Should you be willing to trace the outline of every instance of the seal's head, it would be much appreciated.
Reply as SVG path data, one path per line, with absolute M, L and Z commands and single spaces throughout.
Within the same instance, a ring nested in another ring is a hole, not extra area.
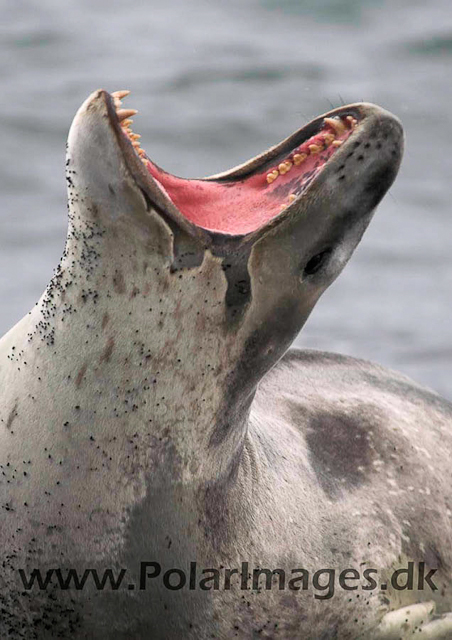
M 153 357 L 167 364 L 173 378 L 177 378 L 177 364 L 186 361 L 185 380 L 191 370 L 197 381 L 208 372 L 216 389 L 233 405 L 250 396 L 259 379 L 280 358 L 302 326 L 320 295 L 343 269 L 371 219 L 373 211 L 394 180 L 402 157 L 403 135 L 401 124 L 393 115 L 375 105 L 362 103 L 345 106 L 319 117 L 272 148 L 232 170 L 202 179 L 183 179 L 166 172 L 148 158 L 130 127 L 134 111 L 121 109 L 121 100 L 128 92 L 109 93 L 101 89 L 90 96 L 77 113 L 69 135 L 67 169 L 71 221 L 65 258 L 66 264 L 96 279 L 97 290 L 106 294 L 110 283 L 127 304 L 112 300 L 107 311 L 124 333 L 132 325 Z

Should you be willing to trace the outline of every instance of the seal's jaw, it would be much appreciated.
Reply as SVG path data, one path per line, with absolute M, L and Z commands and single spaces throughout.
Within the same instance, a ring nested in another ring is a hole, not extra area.
M 243 235 L 254 232 L 274 218 L 305 191 L 323 169 L 332 156 L 352 134 L 358 123 L 359 113 L 344 113 L 323 118 L 298 132 L 291 139 L 234 170 L 204 179 L 184 179 L 166 172 L 150 159 L 140 145 L 138 135 L 132 132 L 130 116 L 134 115 L 136 111 L 120 109 L 119 99 L 127 92 L 117 92 L 113 97 L 122 129 L 146 168 L 160 188 L 179 210 L 183 216 L 198 226 L 211 231 L 232 235 Z
M 223 173 L 200 179 L 184 179 L 166 172 L 150 159 L 140 145 L 139 135 L 131 131 L 132 118 L 137 111 L 122 108 L 121 100 L 129 93 L 125 91 L 111 93 L 100 90 L 91 95 L 78 112 L 71 130 L 78 135 L 70 135 L 69 148 L 76 137 L 85 139 L 82 145 L 75 145 L 85 157 L 85 165 L 93 164 L 103 150 L 103 158 L 93 170 L 97 176 L 113 156 L 119 156 L 127 177 L 144 196 L 148 209 L 152 208 L 171 226 L 200 241 L 205 246 L 215 244 L 217 237 L 240 241 L 249 238 L 253 242 L 289 217 L 298 216 L 310 209 L 312 200 L 337 198 L 339 205 L 348 199 L 356 202 L 356 194 L 362 191 L 367 177 L 377 169 L 377 165 L 390 167 L 391 176 L 373 187 L 383 195 L 395 176 L 400 162 L 402 146 L 397 142 L 391 158 L 386 157 L 391 141 L 401 137 L 401 127 L 396 118 L 376 105 L 361 103 L 345 106 L 318 117 L 280 143 L 241 165 Z M 381 131 L 393 128 L 386 140 L 381 140 Z M 99 139 L 99 143 L 87 144 L 87 138 Z M 98 132 L 93 114 L 97 114 Z
M 108 110 L 116 127 L 120 125 L 123 147 L 125 139 L 152 179 L 152 187 L 157 186 L 166 199 L 173 204 L 184 218 L 198 227 L 210 231 L 233 236 L 250 234 L 264 227 L 300 197 L 316 179 L 340 148 L 351 137 L 357 138 L 362 113 L 354 106 L 338 109 L 316 119 L 285 140 L 251 160 L 229 171 L 202 179 L 184 179 L 166 172 L 150 159 L 140 145 L 140 136 L 131 131 L 131 118 L 137 111 L 122 108 L 121 100 L 128 95 L 129 91 L 119 91 L 105 97 L 116 108 Z
M 121 100 L 130 92 L 121 91 L 110 94 L 102 89 L 90 96 L 81 107 L 71 128 L 69 147 L 84 155 L 84 166 L 93 165 L 93 173 L 85 175 L 88 182 L 94 182 L 90 175 L 99 175 L 109 164 L 105 178 L 111 179 L 111 157 L 118 157 L 118 164 L 124 165 L 124 171 L 118 172 L 136 187 L 146 199 L 147 207 L 151 207 L 174 226 L 208 246 L 219 236 L 231 239 L 258 238 L 287 218 L 309 209 L 313 195 L 324 200 L 331 196 L 325 186 L 334 184 L 334 196 L 341 202 L 348 198 L 356 201 L 356 193 L 361 190 L 367 174 L 375 169 L 377 164 L 391 166 L 391 175 L 395 177 L 401 157 L 401 144 L 388 159 L 385 154 L 394 136 L 400 138 L 401 128 L 396 118 L 376 105 L 361 103 L 345 106 L 318 117 L 280 143 L 241 165 L 223 173 L 200 179 L 184 179 L 166 172 L 150 159 L 140 145 L 139 136 L 130 129 L 135 110 L 122 108 Z M 385 140 L 376 141 L 383 129 L 387 128 L 399 131 Z M 380 191 L 384 194 L 392 180 L 382 180 Z
M 120 102 L 125 93 L 110 94 L 102 90 L 91 95 L 78 111 L 69 134 L 67 164 L 70 225 L 64 266 L 91 275 L 96 265 L 109 273 L 101 272 L 102 283 L 110 278 L 119 289 L 117 273 L 128 272 L 133 283 L 130 314 L 141 323 L 139 334 L 153 340 L 156 325 L 163 331 L 159 344 L 173 345 L 175 332 L 184 331 L 188 337 L 195 326 L 216 345 L 210 350 L 227 353 L 226 377 L 234 370 L 243 372 L 236 385 L 237 393 L 245 399 L 265 372 L 276 362 L 302 327 L 321 294 L 342 271 L 370 221 L 373 211 L 396 177 L 403 151 L 403 131 L 398 119 L 378 106 L 362 103 L 338 109 L 320 117 L 274 147 L 235 169 L 200 180 L 183 180 L 161 170 L 140 148 L 138 137 L 130 129 L 132 110 L 122 110 Z M 165 323 L 160 319 L 157 325 L 149 316 L 161 303 L 172 309 Z M 110 308 L 108 312 L 116 317 L 117 326 L 129 326 L 131 318 L 121 315 L 122 309 Z M 95 239 L 95 246 L 87 253 L 85 243 Z M 190 343 L 195 351 L 199 342 Z

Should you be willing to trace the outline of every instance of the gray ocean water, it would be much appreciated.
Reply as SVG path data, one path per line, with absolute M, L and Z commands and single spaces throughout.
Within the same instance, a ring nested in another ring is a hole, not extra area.
M 388 3 L 381 0 L 179 0 L 136 2 L 101 0 L 0 0 L 0 69 L 2 85 L 0 119 L 0 335 L 31 309 L 49 280 L 63 250 L 66 228 L 64 161 L 66 135 L 75 112 L 83 100 L 99 86 L 111 91 L 127 88 L 133 92 L 126 105 L 140 110 L 133 125 L 150 157 L 170 171 L 188 177 L 211 174 L 243 161 L 288 135 L 312 117 L 343 103 L 365 100 L 378 103 L 401 117 L 407 132 L 406 156 L 398 179 L 382 203 L 357 252 L 339 280 L 325 293 L 296 342 L 300 346 L 337 351 L 373 360 L 400 370 L 452 399 L 452 158 L 447 149 L 452 140 L 452 6 L 449 0 L 396 0 Z

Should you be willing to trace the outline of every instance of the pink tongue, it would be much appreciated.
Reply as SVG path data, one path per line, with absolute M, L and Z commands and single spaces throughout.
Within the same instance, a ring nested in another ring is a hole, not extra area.
M 278 167 L 278 163 L 268 167 L 260 173 L 256 173 L 250 177 L 229 182 L 221 182 L 192 179 L 183 179 L 165 172 L 147 159 L 147 166 L 150 173 L 160 184 L 183 215 L 193 223 L 208 230 L 237 235 L 249 233 L 258 229 L 280 213 L 290 203 L 289 194 L 299 195 L 315 177 L 338 147 L 331 145 L 314 154 L 309 150 L 309 145 L 318 144 L 323 146 L 324 138 L 321 132 L 305 142 L 289 155 L 308 153 L 307 158 L 298 166 L 294 164 L 288 172 L 279 176 L 269 185 L 267 181 L 267 174 Z M 341 137 L 336 136 L 336 140 L 345 140 L 352 131 L 348 129 Z M 289 160 L 288 156 L 278 160 L 279 163 Z M 324 128 L 323 133 L 331 131 Z

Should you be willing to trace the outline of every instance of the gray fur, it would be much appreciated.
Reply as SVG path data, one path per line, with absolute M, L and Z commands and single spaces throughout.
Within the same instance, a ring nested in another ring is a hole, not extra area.
M 70 130 L 68 153 L 69 232 L 64 256 L 39 304 L 0 341 L 1 546 L 0 633 L 2 638 L 144 639 L 271 638 L 314 640 L 368 638 L 382 624 L 388 639 L 403 617 L 383 618 L 388 610 L 434 598 L 440 612 L 450 609 L 451 552 L 451 405 L 403 377 L 372 364 L 329 354 L 295 351 L 284 354 L 323 291 L 342 270 L 370 220 L 372 212 L 396 175 L 402 152 L 402 128 L 390 114 L 372 105 L 351 105 L 350 112 L 365 116 L 358 138 L 364 153 L 359 163 L 346 143 L 303 196 L 263 229 L 241 238 L 213 235 L 187 222 L 147 175 L 129 145 L 119 136 L 109 95 L 101 90 L 85 101 Z M 407 560 L 421 560 L 438 569 L 438 593 L 339 591 L 329 600 L 315 599 L 312 591 L 264 590 L 172 591 L 150 579 L 147 590 L 23 590 L 17 569 L 75 568 L 128 569 L 126 584 L 136 582 L 139 562 L 155 560 L 166 568 L 188 569 L 191 560 L 203 568 L 261 567 L 291 569 L 375 567 L 386 573 Z M 326 265 L 314 276 L 302 275 L 307 260 L 327 246 L 334 247 Z M 283 151 L 292 139 L 220 178 L 228 180 Z M 440 617 L 424 633 L 436 639 L 449 620 Z M 433 615 L 431 604 L 413 609 L 412 620 Z M 241 296 L 237 281 L 248 281 Z

